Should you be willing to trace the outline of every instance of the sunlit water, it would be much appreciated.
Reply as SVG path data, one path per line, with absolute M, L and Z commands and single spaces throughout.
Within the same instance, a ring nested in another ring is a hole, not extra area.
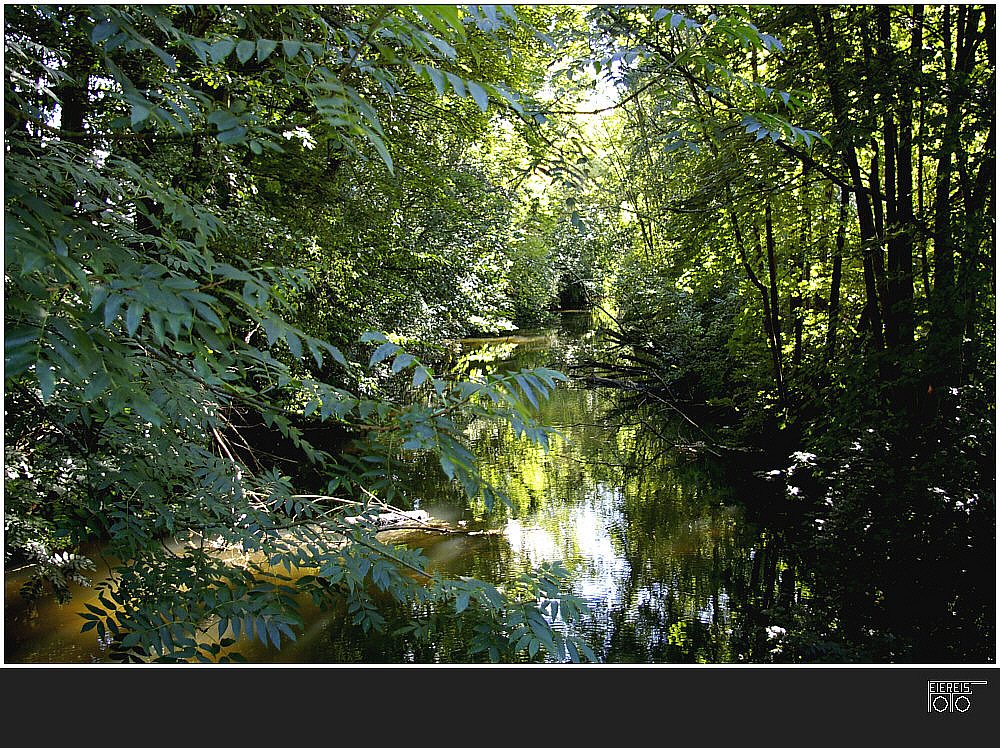
M 540 420 L 559 429 L 562 436 L 546 451 L 493 424 L 470 423 L 469 431 L 487 477 L 506 492 L 511 505 L 471 504 L 434 471 L 415 471 L 401 507 L 418 507 L 456 526 L 501 531 L 493 535 L 412 536 L 410 544 L 421 548 L 433 568 L 451 575 L 468 575 L 499 584 L 547 561 L 559 561 L 569 572 L 571 592 L 585 601 L 589 610 L 576 633 L 583 634 L 603 663 L 736 662 L 762 660 L 769 645 L 763 611 L 784 596 L 788 605 L 806 592 L 796 580 L 793 569 L 781 560 L 775 539 L 746 520 L 738 494 L 680 448 L 686 437 L 680 423 L 618 407 L 620 393 L 575 380 L 561 386 L 541 407 Z M 239 649 L 249 662 L 287 664 L 437 662 L 460 661 L 461 642 L 449 641 L 447 631 L 433 648 L 416 649 L 386 636 L 360 633 L 336 614 L 313 612 L 299 638 L 277 650 L 246 642 Z M 106 661 L 106 650 L 91 632 L 81 634 L 79 613 L 91 599 L 85 589 L 67 606 L 45 601 L 31 617 L 17 595 L 17 578 L 7 577 L 5 661 L 15 663 L 85 663 Z M 601 341 L 587 314 L 565 313 L 558 325 L 497 340 L 466 341 L 457 365 L 465 369 L 497 370 L 541 366 L 567 370 L 589 356 Z

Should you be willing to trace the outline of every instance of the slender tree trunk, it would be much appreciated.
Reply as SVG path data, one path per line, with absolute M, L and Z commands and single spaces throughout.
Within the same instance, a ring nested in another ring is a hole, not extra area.
M 772 365 L 772 373 L 779 402 L 784 403 L 786 398 L 782 367 L 782 358 L 780 340 L 780 333 L 776 335 L 771 305 L 767 287 L 762 282 L 750 263 L 746 250 L 745 240 L 735 210 L 731 191 L 727 185 L 728 213 L 738 254 L 748 278 L 760 295 L 763 313 L 763 323 Z M 754 235 L 759 246 L 759 237 L 755 226 Z
M 878 238 L 869 191 L 864 184 L 855 146 L 846 140 L 838 144 L 850 174 L 857 207 L 861 243 L 863 272 L 865 289 L 865 309 L 864 313 L 869 331 L 871 347 L 878 352 L 884 347 L 884 342 L 874 254 L 878 251 Z M 840 132 L 847 133 L 853 129 L 846 99 L 840 85 L 844 74 L 836 42 L 836 36 L 829 6 L 816 6 L 813 10 L 813 26 L 824 61 L 834 117 Z
M 891 353 L 883 364 L 884 375 L 892 384 L 889 396 L 894 408 L 900 413 L 914 403 L 913 392 L 903 381 L 904 366 L 912 340 L 912 324 L 909 318 L 912 295 L 912 245 L 905 237 L 912 227 L 903 224 L 912 214 L 912 177 L 910 163 L 910 116 L 906 112 L 906 105 L 899 99 L 909 100 L 909 91 L 904 95 L 899 94 L 903 81 L 891 35 L 891 10 L 888 5 L 875 6 L 876 36 L 876 65 L 882 74 L 879 84 L 879 110 L 884 159 L 883 191 L 885 202 L 885 220 L 884 239 L 887 251 L 887 270 L 882 292 L 887 352 Z M 898 130 L 896 122 L 897 111 L 901 120 Z
M 954 252 L 951 234 L 950 209 L 950 197 L 952 166 L 952 155 L 957 137 L 957 108 L 951 107 L 945 125 L 938 154 L 933 203 L 934 217 L 933 221 L 934 273 L 931 301 L 931 326 L 930 347 L 932 376 L 944 379 L 937 384 L 951 382 L 956 371 L 955 360 L 958 352 L 954 344 L 956 333 L 954 314 L 951 307 L 954 302 Z M 946 72 L 950 70 L 951 41 L 950 8 L 944 7 L 944 55 Z
M 880 175 L 880 164 L 881 152 L 878 140 L 873 137 L 871 141 L 872 157 L 869 166 L 869 186 L 872 199 L 872 208 L 875 234 L 878 242 L 871 244 L 871 259 L 876 285 L 878 301 L 876 305 L 881 310 L 883 332 L 891 323 L 891 313 L 888 280 L 885 268 L 884 248 L 886 244 L 887 215 L 885 206 L 886 194 Z M 874 53 L 869 26 L 871 14 L 866 12 L 860 24 L 867 83 L 862 89 L 867 92 L 867 111 L 872 120 L 873 131 L 878 119 L 876 112 L 885 107 L 884 95 L 885 77 L 889 69 L 882 66 Z M 892 170 L 889 161 L 890 154 L 885 153 L 886 173 Z M 880 6 L 874 6 L 877 13 Z
M 793 275 L 794 281 L 790 298 L 790 315 L 792 319 L 794 340 L 792 360 L 792 368 L 797 371 L 801 366 L 803 355 L 803 337 L 805 312 L 804 305 L 804 290 L 808 288 L 808 264 L 806 260 L 806 250 L 808 239 L 808 230 L 811 217 L 808 200 L 808 189 L 805 182 L 807 176 L 805 167 L 803 167 L 803 183 L 800 193 L 801 216 L 798 246 L 795 253 L 794 268 L 796 272 Z
M 633 199 L 645 246 L 647 259 L 655 256 L 655 248 L 654 225 L 645 217 L 649 215 L 648 205 L 639 205 L 639 194 L 635 193 Z M 643 143 L 648 144 L 650 140 L 645 114 L 640 102 L 636 99 L 635 106 L 636 115 L 635 119 L 638 123 Z M 644 147 L 643 152 L 645 156 L 646 164 L 649 169 L 649 173 L 655 173 L 649 160 L 648 147 Z
M 957 292 L 962 302 L 961 315 L 964 325 L 963 336 L 963 377 L 977 367 L 982 347 L 977 328 L 979 317 L 977 310 L 978 299 L 984 276 L 984 258 L 992 266 L 992 254 L 989 250 L 993 224 L 994 186 L 996 170 L 995 148 L 996 122 L 994 118 L 990 123 L 985 142 L 979 152 L 979 167 L 971 174 L 973 166 L 960 158 L 957 162 L 961 179 L 963 241 L 961 243 L 961 257 L 957 277 Z M 986 44 L 988 68 L 991 73 L 989 84 L 986 88 L 989 106 L 984 108 L 995 111 L 995 6 L 991 5 L 983 9 L 985 23 L 983 31 L 979 32 L 979 16 L 970 14 L 966 36 L 969 59 L 964 68 L 970 76 L 974 66 L 975 48 L 981 38 Z M 993 267 L 988 273 L 992 279 Z
M 88 33 L 85 29 L 86 21 L 74 12 L 69 15 L 69 25 L 67 31 L 70 35 L 66 48 L 69 54 L 64 71 L 69 79 L 57 87 L 54 92 L 60 103 L 60 118 L 59 127 L 64 133 L 64 139 L 81 145 L 85 138 L 85 124 L 89 107 L 89 86 L 91 73 L 94 69 L 96 62 L 91 45 L 82 37 Z
M 917 148 L 917 184 L 916 213 L 922 221 L 926 213 L 926 207 L 924 193 L 924 170 L 927 106 L 922 67 L 922 36 L 924 20 L 924 6 L 918 4 L 914 9 L 914 22 L 913 39 L 917 41 L 917 51 L 914 63 L 914 77 L 918 92 L 919 110 Z M 931 289 L 926 237 L 921 230 L 918 238 L 921 278 L 925 299 L 929 300 L 931 296 Z
M 80 146 L 86 146 L 85 124 L 89 115 L 90 99 L 89 90 L 91 75 L 96 62 L 90 47 L 85 38 L 85 20 L 73 12 L 68 16 L 69 24 L 67 30 L 69 36 L 66 46 L 68 54 L 63 71 L 68 78 L 53 90 L 59 102 L 59 126 L 62 140 Z M 71 212 L 76 211 L 76 200 L 75 195 L 71 189 L 64 199 L 64 210 Z
M 878 302 L 875 307 L 880 310 L 883 330 L 890 324 L 891 314 L 888 278 L 886 271 L 883 247 L 886 243 L 886 214 L 883 204 L 884 190 L 881 183 L 880 173 L 880 153 L 878 141 L 873 138 L 871 142 L 873 153 L 870 165 L 869 184 L 871 189 L 875 235 L 878 239 L 871 243 L 870 260 L 875 281 Z
M 897 342 L 903 349 L 902 354 L 907 354 L 912 347 L 915 324 L 913 314 L 914 286 L 913 262 L 914 238 L 918 232 L 915 222 L 913 199 L 913 99 L 906 90 L 897 87 L 899 102 L 899 144 L 897 152 L 897 177 L 898 183 L 896 212 L 899 229 L 890 245 L 891 266 L 895 271 L 896 292 L 895 307 Z M 916 21 L 911 32 L 910 53 L 909 88 L 917 84 L 920 74 L 922 38 L 922 24 Z
M 872 194 L 872 204 L 875 234 L 879 239 L 884 241 L 885 231 L 885 217 L 882 199 L 883 192 L 879 173 L 880 155 L 879 142 L 873 138 L 870 143 L 873 153 L 869 168 L 869 175 L 868 179 Z
M 840 291 L 842 271 L 842 260 L 846 236 L 847 212 L 849 201 L 849 193 L 847 189 L 842 187 L 840 193 L 840 204 L 838 214 L 838 223 L 832 269 L 829 310 L 829 319 L 826 340 L 826 358 L 828 362 L 832 360 L 836 343 L 840 304 Z
M 969 94 L 969 80 L 978 43 L 984 38 L 977 30 L 981 8 L 958 6 L 955 26 L 956 38 L 952 39 L 950 8 L 945 5 L 943 48 L 946 72 L 946 115 L 937 161 L 934 197 L 933 243 L 934 249 L 934 278 L 931 301 L 931 331 L 928 343 L 928 368 L 932 386 L 957 384 L 961 378 L 965 306 L 959 297 L 956 273 L 956 252 L 965 245 L 959 238 L 952 220 L 951 190 L 955 168 L 953 162 L 960 149 L 960 132 L 965 102 Z
M 772 318 L 772 330 L 777 351 L 782 352 L 782 334 L 779 309 L 779 298 L 776 253 L 776 246 L 773 229 L 772 206 L 770 195 L 768 195 L 765 202 L 765 237 L 769 278 L 769 288 Z

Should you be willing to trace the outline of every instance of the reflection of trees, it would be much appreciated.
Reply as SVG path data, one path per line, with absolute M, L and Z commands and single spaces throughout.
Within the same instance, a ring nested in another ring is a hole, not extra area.
M 703 464 L 682 461 L 673 442 L 685 442 L 682 424 L 658 422 L 655 429 L 644 428 L 644 415 L 634 409 L 612 414 L 621 393 L 562 385 L 555 396 L 542 403 L 538 419 L 561 430 L 566 438 L 554 440 L 548 452 L 515 437 L 510 430 L 479 422 L 468 427 L 486 478 L 503 489 L 511 500 L 511 507 L 472 507 L 473 520 L 510 530 L 506 539 L 494 537 L 487 543 L 473 543 L 468 539 L 429 539 L 424 550 L 433 563 L 454 572 L 502 583 L 534 563 L 559 558 L 571 572 L 575 593 L 587 600 L 592 612 L 584 627 L 594 649 L 608 662 L 714 662 L 767 660 L 773 643 L 767 639 L 767 626 L 775 623 L 775 609 L 788 606 L 796 591 L 795 566 L 787 564 L 780 535 L 762 532 L 746 522 L 742 512 L 726 501 L 718 480 Z M 498 342 L 467 361 L 507 369 L 544 365 L 581 356 L 579 336 L 525 336 L 513 352 Z M 424 493 L 447 503 L 461 502 L 461 497 L 443 488 L 438 478 L 429 478 Z
M 609 611 L 612 631 L 608 647 L 609 656 L 624 661 L 671 662 L 718 662 L 727 659 L 727 632 L 731 594 L 724 586 L 721 570 L 729 556 L 744 550 L 734 539 L 739 514 L 722 506 L 697 483 L 678 481 L 666 464 L 654 469 L 640 463 L 624 470 L 622 512 L 626 520 L 613 530 L 628 565 L 615 609 Z
M 617 475 L 608 477 L 622 488 L 620 509 L 624 519 L 611 530 L 626 565 L 616 600 L 607 611 L 610 631 L 604 650 L 610 660 L 647 662 L 711 662 L 768 660 L 773 643 L 768 638 L 767 626 L 774 624 L 777 613 L 790 607 L 797 597 L 796 566 L 785 558 L 785 544 L 779 533 L 758 531 L 724 495 L 714 471 L 702 463 L 683 463 L 664 435 L 674 433 L 684 437 L 680 426 L 659 423 L 656 429 L 637 428 L 628 430 L 629 440 L 619 440 Z M 632 411 L 632 417 L 642 424 L 641 414 Z
M 599 425 L 611 393 L 569 389 L 543 407 L 542 418 L 565 429 L 569 438 L 555 443 L 548 454 L 501 431 L 485 433 L 479 445 L 494 462 L 487 467 L 491 478 L 504 481 L 518 517 L 526 517 L 549 534 L 573 573 L 578 593 L 589 600 L 595 615 L 590 619 L 592 643 L 611 662 L 720 662 L 734 659 L 759 660 L 767 658 L 769 614 L 777 599 L 779 581 L 793 580 L 791 568 L 782 573 L 778 537 L 764 534 L 745 524 L 739 510 L 724 504 L 709 475 L 691 466 L 679 466 L 668 444 L 637 427 L 605 428 Z M 586 541 L 571 530 L 581 523 L 577 512 L 600 517 L 612 546 L 615 562 L 586 555 L 581 547 Z
M 723 662 L 735 659 L 757 661 L 768 659 L 771 645 L 766 633 L 776 611 L 790 606 L 796 594 L 795 567 L 783 561 L 783 540 L 775 533 L 762 533 L 745 521 L 740 510 L 725 503 L 713 479 L 696 466 L 677 464 L 676 452 L 664 447 L 662 439 L 643 429 L 627 429 L 628 438 L 618 440 L 612 460 L 604 450 L 603 470 L 602 481 L 619 487 L 621 520 L 608 528 L 625 565 L 615 595 L 603 611 L 607 628 L 594 643 L 614 662 Z

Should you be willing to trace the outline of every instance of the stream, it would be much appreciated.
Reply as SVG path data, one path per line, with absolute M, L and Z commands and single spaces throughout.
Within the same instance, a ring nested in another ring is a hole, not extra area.
M 724 663 L 764 661 L 771 643 L 766 611 L 777 604 L 789 607 L 808 592 L 782 557 L 779 536 L 749 521 L 743 489 L 727 485 L 720 470 L 676 446 L 685 442 L 684 423 L 622 406 L 623 392 L 574 380 L 563 384 L 541 405 L 540 420 L 562 432 L 547 451 L 515 437 L 508 428 L 486 423 L 471 423 L 469 432 L 486 476 L 505 491 L 511 505 L 472 504 L 436 470 L 417 467 L 407 481 L 409 505 L 446 522 L 499 532 L 479 535 L 420 535 L 416 541 L 434 569 L 452 575 L 468 575 L 498 584 L 546 561 L 559 561 L 569 572 L 568 585 L 589 609 L 578 629 L 604 663 Z M 387 636 L 361 633 L 335 612 L 310 611 L 305 632 L 279 650 L 243 642 L 238 651 L 252 664 L 458 662 L 463 643 L 445 630 L 433 647 L 421 650 Z M 17 578 L 8 575 L 5 587 L 5 658 L 8 663 L 106 663 L 106 651 L 91 632 L 80 634 L 80 617 L 91 591 L 80 589 L 66 606 L 45 599 L 31 616 L 17 594 Z M 506 338 L 466 340 L 457 365 L 468 371 L 515 369 L 540 366 L 565 370 L 590 356 L 602 340 L 589 313 L 565 312 L 552 327 L 520 331 Z

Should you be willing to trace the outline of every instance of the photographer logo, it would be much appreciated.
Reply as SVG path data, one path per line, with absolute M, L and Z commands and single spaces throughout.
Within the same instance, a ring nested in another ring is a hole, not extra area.
M 974 692 L 973 687 L 987 685 L 987 681 L 927 681 L 927 713 L 966 713 L 972 709 Z

